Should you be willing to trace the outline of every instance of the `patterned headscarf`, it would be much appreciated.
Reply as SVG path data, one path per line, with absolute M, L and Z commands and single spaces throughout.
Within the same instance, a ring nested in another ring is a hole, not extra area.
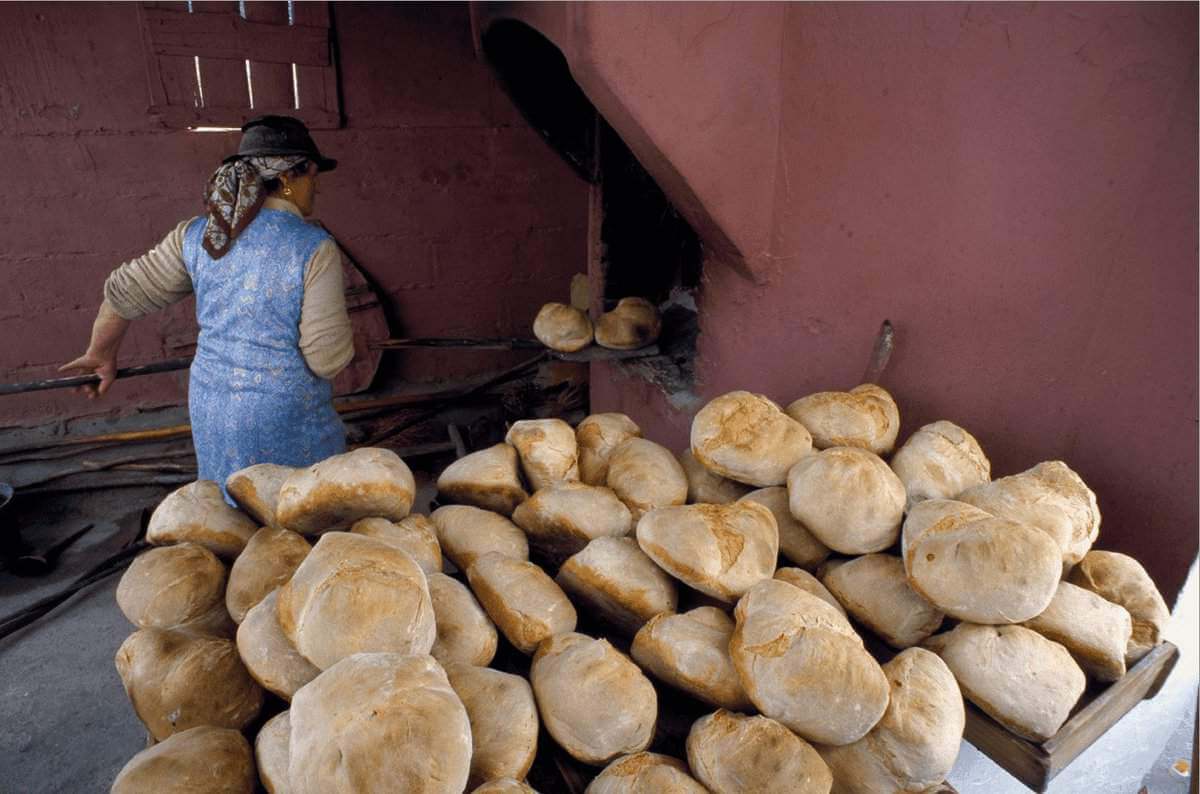
M 244 157 L 222 165 L 212 175 L 205 189 L 205 202 L 208 220 L 202 244 L 206 252 L 215 259 L 221 258 L 230 248 L 238 236 L 255 218 L 266 198 L 264 182 L 277 177 L 307 160 L 303 154 L 282 156 L 256 156 Z

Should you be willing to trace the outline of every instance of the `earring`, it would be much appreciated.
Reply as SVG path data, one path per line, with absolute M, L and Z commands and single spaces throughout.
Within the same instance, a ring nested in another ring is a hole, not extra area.
M 290 196 L 292 192 L 290 188 L 290 187 L 285 186 L 283 190 L 283 195 L 288 196 Z

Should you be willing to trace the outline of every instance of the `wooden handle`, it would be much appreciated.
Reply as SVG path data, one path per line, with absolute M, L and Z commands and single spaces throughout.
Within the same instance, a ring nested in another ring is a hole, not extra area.
M 97 374 L 56 378 L 20 383 L 0 384 L 0 396 L 46 390 L 74 387 L 99 382 L 100 378 Z M 192 357 L 184 357 L 143 365 L 119 369 L 116 374 L 117 379 L 186 369 L 192 361 Z

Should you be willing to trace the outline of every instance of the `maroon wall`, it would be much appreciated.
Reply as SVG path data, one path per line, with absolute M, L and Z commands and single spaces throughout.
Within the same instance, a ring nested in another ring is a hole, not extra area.
M 699 232 L 706 246 L 698 362 L 700 399 L 744 387 L 786 403 L 808 392 L 856 385 L 880 322 L 889 317 L 898 329 L 898 348 L 883 382 L 902 406 L 902 437 L 926 422 L 947 417 L 976 433 L 1001 477 L 1047 459 L 1064 459 L 1097 491 L 1104 517 L 1099 545 L 1138 555 L 1170 596 L 1178 589 L 1197 550 L 1197 10 L 1195 4 L 712 4 L 596 4 L 519 7 L 489 3 L 487 13 L 524 19 L 560 45 L 581 87 Z M 624 410 L 673 447 L 685 446 L 691 415 L 645 384 L 600 364 L 593 371 L 593 410 Z
M 388 293 L 403 335 L 523 335 L 543 301 L 566 298 L 570 274 L 585 270 L 587 188 L 523 122 L 474 51 L 466 4 L 336 4 L 333 8 L 343 91 L 344 129 L 314 133 L 321 148 L 340 160 L 339 169 L 322 179 L 317 215 Z M 149 94 L 137 10 L 134 3 L 0 3 L 0 162 L 4 162 L 4 200 L 0 205 L 0 382 L 49 377 L 53 367 L 83 352 L 105 275 L 120 262 L 148 249 L 180 220 L 198 213 L 203 183 L 220 158 L 236 149 L 238 135 L 164 130 L 153 125 L 147 112 Z M 184 401 L 185 375 L 175 373 L 119 382 L 106 402 L 92 405 L 62 391 L 0 398 L 0 426 Z M 138 320 L 122 352 L 123 365 L 175 356 L 195 339 L 191 301 L 161 315 Z M 413 352 L 388 357 L 390 382 L 457 378 L 505 364 L 506 358 L 484 354 Z

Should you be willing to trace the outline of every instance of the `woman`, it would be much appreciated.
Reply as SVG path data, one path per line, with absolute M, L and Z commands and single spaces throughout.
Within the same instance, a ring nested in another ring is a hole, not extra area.
M 313 210 L 319 172 L 332 170 L 337 162 L 321 156 L 303 123 L 290 117 L 266 116 L 246 123 L 238 154 L 226 159 L 211 177 L 205 193 L 206 215 L 182 222 L 154 250 L 121 266 L 108 277 L 87 352 L 60 369 L 100 375 L 100 383 L 87 388 L 89 398 L 103 395 L 115 380 L 117 352 L 131 320 L 195 293 L 199 335 L 189 380 L 189 409 L 200 478 L 223 484 L 230 473 L 259 462 L 303 467 L 345 450 L 344 428 L 332 405 L 332 379 L 353 357 L 352 332 L 344 301 L 341 256 L 335 242 L 321 227 L 303 221 Z

